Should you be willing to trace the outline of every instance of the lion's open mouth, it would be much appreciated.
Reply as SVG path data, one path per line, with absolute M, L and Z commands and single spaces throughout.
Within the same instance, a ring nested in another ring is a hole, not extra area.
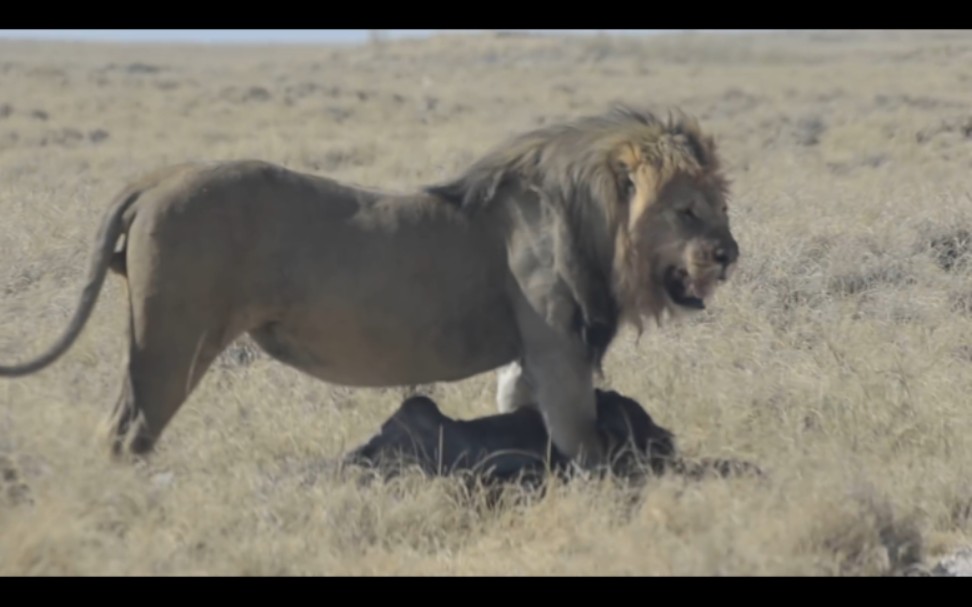
M 693 293 L 688 273 L 685 269 L 672 266 L 665 272 L 664 279 L 664 286 L 667 293 L 671 300 L 677 305 L 689 308 L 700 309 L 704 309 L 705 305 L 704 301 Z

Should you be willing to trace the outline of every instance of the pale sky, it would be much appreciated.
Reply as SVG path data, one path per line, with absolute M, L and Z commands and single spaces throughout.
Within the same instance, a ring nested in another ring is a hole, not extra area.
M 193 42 L 216 43 L 355 43 L 367 40 L 369 30 L 217 30 L 163 30 L 159 29 L 129 30 L 0 30 L 0 39 L 27 39 L 138 42 Z M 537 33 L 557 33 L 593 34 L 599 31 L 629 35 L 685 32 L 689 30 L 519 30 Z M 394 38 L 432 35 L 440 30 L 382 30 L 386 36 Z M 757 30 L 694 30 L 702 32 L 716 32 L 731 33 Z M 443 30 L 454 32 L 460 32 L 465 30 Z

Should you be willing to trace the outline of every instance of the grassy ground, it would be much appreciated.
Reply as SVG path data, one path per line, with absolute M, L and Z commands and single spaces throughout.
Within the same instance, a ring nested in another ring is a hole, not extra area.
M 120 280 L 110 278 L 91 321 L 74 348 L 56 365 L 30 378 L 0 381 L 0 443 L 5 477 L 0 507 L 0 573 L 7 575 L 81 574 L 393 574 L 876 575 L 900 572 L 972 540 L 972 371 L 972 241 L 972 38 L 966 34 L 900 32 L 764 37 L 555 40 L 511 36 L 397 42 L 352 49 L 250 49 L 124 48 L 16 43 L 0 45 L 0 362 L 23 361 L 54 342 L 74 311 L 94 234 L 106 204 L 127 180 L 160 164 L 191 159 L 256 157 L 369 185 L 409 189 L 452 173 L 507 135 L 550 120 L 601 111 L 613 100 L 683 107 L 718 135 L 734 185 L 733 222 L 743 255 L 741 269 L 701 319 L 621 339 L 606 360 L 607 384 L 639 399 L 690 455 L 744 457 L 766 467 L 769 480 L 658 481 L 633 500 L 615 488 L 584 483 L 558 488 L 539 501 L 491 510 L 464 504 L 453 483 L 410 477 L 395 485 L 364 488 L 331 475 L 326 462 L 370 435 L 401 400 L 404 390 L 354 390 L 324 385 L 270 360 L 244 341 L 228 350 L 170 425 L 153 460 L 141 467 L 108 464 L 99 429 L 120 388 L 125 323 Z M 451 416 L 472 417 L 493 412 L 494 376 L 427 388 Z

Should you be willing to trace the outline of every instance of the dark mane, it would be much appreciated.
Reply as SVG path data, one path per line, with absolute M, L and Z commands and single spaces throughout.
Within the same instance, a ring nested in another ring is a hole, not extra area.
M 510 138 L 484 155 L 456 177 L 443 183 L 426 186 L 423 190 L 461 208 L 470 209 L 489 202 L 500 187 L 515 177 L 537 185 L 547 192 L 557 192 L 570 198 L 579 195 L 604 194 L 614 187 L 610 154 L 621 145 L 628 142 L 643 146 L 662 141 L 667 136 L 677 138 L 688 150 L 700 169 L 714 172 L 718 169 L 712 141 L 702 135 L 696 122 L 681 113 L 669 114 L 666 122 L 650 111 L 625 105 L 616 105 L 603 114 L 590 115 L 528 131 Z M 655 150 L 650 156 L 662 155 L 663 150 Z

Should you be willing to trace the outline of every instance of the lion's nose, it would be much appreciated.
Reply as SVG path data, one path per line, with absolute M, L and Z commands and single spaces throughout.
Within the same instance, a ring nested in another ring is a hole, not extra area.
M 713 259 L 723 268 L 719 278 L 725 281 L 728 277 L 728 272 L 729 268 L 737 259 L 739 254 L 738 247 L 735 243 L 729 243 L 731 244 L 718 246 L 713 252 Z
M 714 258 L 716 262 L 723 266 L 727 266 L 734 262 L 738 255 L 736 247 L 724 246 L 719 246 L 714 252 Z

